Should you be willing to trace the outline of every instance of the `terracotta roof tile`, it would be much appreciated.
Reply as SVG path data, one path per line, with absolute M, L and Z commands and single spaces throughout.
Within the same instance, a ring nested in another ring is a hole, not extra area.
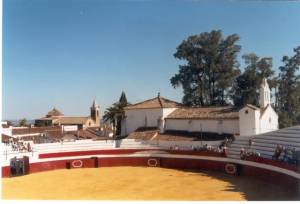
M 56 123 L 65 124 L 85 124 L 89 118 L 90 117 L 60 117 Z
M 36 133 L 54 132 L 59 132 L 61 131 L 61 127 L 59 126 L 55 126 L 51 127 L 40 127 L 28 128 L 16 129 L 12 129 L 12 134 L 15 135 L 29 134 Z
M 193 108 L 179 108 L 177 109 L 168 116 L 167 115 L 166 119 L 238 119 L 238 110 L 237 110 L 230 106 L 225 106 L 227 107 L 213 107 Z
M 125 110 L 134 109 L 144 109 L 161 108 L 176 108 L 181 106 L 181 104 L 177 102 L 167 99 L 166 99 L 162 97 L 156 97 L 145 101 L 130 105 L 126 107 L 125 106 Z

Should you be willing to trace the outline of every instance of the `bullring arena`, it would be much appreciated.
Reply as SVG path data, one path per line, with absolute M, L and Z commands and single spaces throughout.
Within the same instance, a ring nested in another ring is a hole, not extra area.
M 250 150 L 260 151 L 260 156 L 251 156 L 241 159 L 238 154 L 241 147 L 247 148 L 249 138 L 238 138 L 228 145 L 228 150 L 220 152 L 207 149 L 194 149 L 200 143 L 192 142 L 140 141 L 132 139 L 97 141 L 85 140 L 63 143 L 34 144 L 32 152 L 14 153 L 9 151 L 8 146 L 2 160 L 2 177 L 3 186 L 2 193 L 3 199 L 14 199 L 87 200 L 221 200 L 299 200 L 299 166 L 279 160 L 272 159 L 273 149 L 277 144 L 286 144 L 300 148 L 299 126 L 251 137 L 254 143 Z M 23 164 L 20 169 L 12 168 L 12 162 L 18 161 Z M 15 177 L 16 170 L 23 175 Z

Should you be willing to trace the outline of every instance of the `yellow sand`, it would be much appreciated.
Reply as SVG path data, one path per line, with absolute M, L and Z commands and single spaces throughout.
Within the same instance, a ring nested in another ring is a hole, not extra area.
M 74 200 L 158 200 L 261 200 L 292 199 L 291 195 L 276 186 L 252 179 L 242 178 L 214 172 L 209 172 L 189 171 L 159 168 L 135 167 L 113 167 L 111 168 L 94 168 L 84 169 L 58 170 L 32 174 L 20 177 L 2 179 L 3 184 L 2 189 L 2 193 L 3 199 L 27 199 Z

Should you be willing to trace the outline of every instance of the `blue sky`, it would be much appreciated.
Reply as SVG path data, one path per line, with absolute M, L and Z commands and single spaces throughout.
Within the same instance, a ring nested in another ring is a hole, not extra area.
M 154 97 L 160 92 L 162 96 L 181 102 L 182 94 L 182 89 L 173 89 L 168 80 L 177 72 L 180 62 L 173 57 L 177 46 L 190 35 L 197 34 L 215 29 L 221 29 L 225 36 L 236 32 L 240 37 L 241 55 L 252 52 L 260 56 L 273 57 L 274 70 L 281 65 L 280 61 L 283 55 L 291 55 L 293 48 L 300 45 L 300 2 L 292 1 L 207 1 L 124 1 L 78 0 L 3 0 L 3 65 L 2 72 L 3 94 L 3 119 L 17 119 L 25 117 L 31 119 L 42 117 L 54 106 L 60 110 L 66 115 L 88 115 L 90 106 L 95 96 L 100 106 L 102 111 L 118 99 L 123 89 L 126 93 L 129 102 L 136 102 Z

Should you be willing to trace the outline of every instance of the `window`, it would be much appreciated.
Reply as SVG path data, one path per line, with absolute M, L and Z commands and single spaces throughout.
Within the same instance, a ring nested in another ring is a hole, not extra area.
M 272 121 L 270 116 L 269 121 L 270 124 Z
M 245 110 L 245 114 L 248 114 L 248 110 Z

